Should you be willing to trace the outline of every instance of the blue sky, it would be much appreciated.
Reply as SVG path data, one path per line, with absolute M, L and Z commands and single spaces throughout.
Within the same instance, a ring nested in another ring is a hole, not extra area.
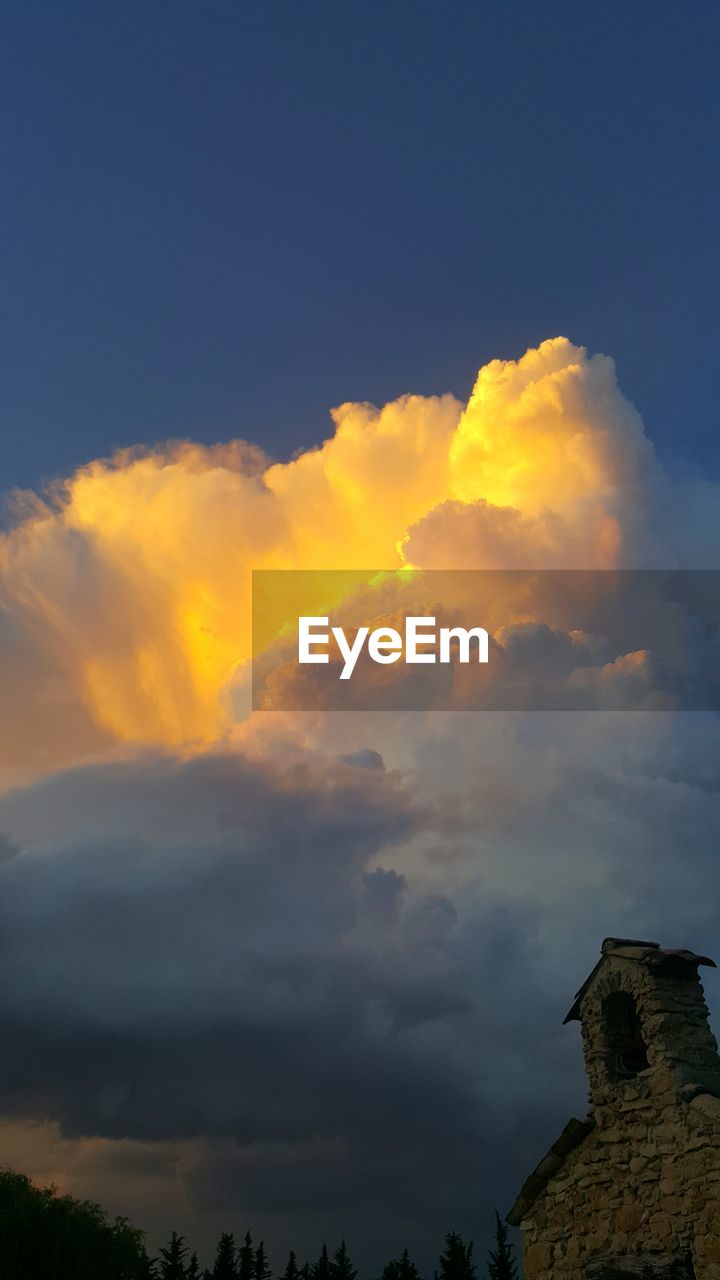
M 1 210 L 3 487 L 38 484 L 118 445 L 188 435 L 208 442 L 242 434 L 280 458 L 328 433 L 328 407 L 349 398 L 383 401 L 407 391 L 468 393 L 479 364 L 494 356 L 508 357 L 557 332 L 616 357 L 622 389 L 639 407 L 663 456 L 717 471 L 715 293 L 717 277 L 718 19 L 714 4 L 639 3 L 337 3 L 64 3 L 6 0 L 1 17 L 3 199 Z

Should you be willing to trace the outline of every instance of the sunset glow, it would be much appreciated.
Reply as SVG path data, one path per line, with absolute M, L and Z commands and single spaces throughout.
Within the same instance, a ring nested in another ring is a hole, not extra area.
M 258 450 L 240 443 L 212 448 L 180 443 L 157 451 L 124 452 L 109 461 L 90 462 L 42 502 L 36 501 L 2 542 L 3 603 L 20 635 L 30 634 L 37 645 L 32 664 L 21 658 L 15 679 L 28 682 L 30 704 L 36 680 L 45 670 L 63 682 L 64 694 L 114 741 L 175 744 L 209 743 L 225 732 L 232 723 L 228 689 L 250 654 L 250 577 L 252 568 L 357 569 L 403 565 L 454 567 L 610 567 L 626 562 L 626 531 L 636 534 L 644 513 L 635 500 L 639 486 L 652 480 L 655 462 L 638 416 L 616 388 L 613 363 L 558 337 L 515 361 L 494 360 L 481 370 L 466 410 L 451 397 L 407 396 L 378 410 L 366 404 L 346 404 L 333 413 L 335 432 L 319 449 L 310 449 L 289 463 L 268 465 Z M 447 521 L 462 521 L 464 511 L 477 512 L 483 524 L 472 540 L 446 541 Z

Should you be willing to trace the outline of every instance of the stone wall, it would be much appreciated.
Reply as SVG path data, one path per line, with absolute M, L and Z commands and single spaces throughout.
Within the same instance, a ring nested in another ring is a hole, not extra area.
M 673 1096 L 671 1077 L 659 1071 L 651 1082 L 635 1081 L 625 1086 L 626 1096 L 613 1121 L 593 1130 L 566 1159 L 562 1168 L 537 1199 L 523 1225 L 525 1280 L 581 1280 L 592 1258 L 653 1253 L 672 1260 L 690 1252 L 697 1280 L 720 1280 L 720 1099 L 703 1093 L 688 1101 Z M 662 1115 L 658 1118 L 655 1107 L 661 1100 Z
M 638 963 L 609 959 L 586 994 L 581 1011 L 593 1128 L 567 1156 L 522 1219 L 526 1280 L 583 1280 L 604 1274 L 600 1258 L 615 1259 L 614 1275 L 637 1274 L 634 1264 L 642 1255 L 651 1276 L 695 1276 L 697 1280 L 720 1280 L 720 1095 L 720 1065 L 699 980 L 654 974 Z M 604 1000 L 617 990 L 631 993 L 636 1002 L 647 1052 L 648 1069 L 626 1080 L 613 1075 Z
M 603 1005 L 607 997 L 618 992 L 628 993 L 635 1000 L 642 1024 L 650 1068 L 671 1071 L 677 1088 L 686 1083 L 701 1083 L 720 1096 L 720 1060 L 715 1039 L 710 1028 L 702 986 L 695 971 L 685 969 L 686 977 L 674 977 L 669 974 L 659 974 L 635 962 L 613 957 L 607 960 L 584 998 L 581 1013 L 583 1044 L 592 1105 L 596 1110 L 607 1106 L 612 1109 L 623 1100 L 623 1085 L 619 1086 L 609 1070 L 607 1056 L 608 1045 L 603 1015 Z M 663 1106 L 662 1098 L 658 1098 L 656 1105 Z

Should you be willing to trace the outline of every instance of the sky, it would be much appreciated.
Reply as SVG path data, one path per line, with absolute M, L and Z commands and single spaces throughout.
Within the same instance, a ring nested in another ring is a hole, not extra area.
M 714 347 L 718 122 L 716 77 L 719 19 L 712 3 L 466 3 L 307 3 L 128 4 L 8 2 L 1 11 L 3 204 L 1 208 L 4 487 L 37 485 L 117 446 L 188 436 L 208 443 L 240 436 L 258 441 L 278 460 L 330 433 L 329 408 L 346 400 L 388 401 L 405 392 L 468 394 L 478 365 L 498 354 L 514 356 L 556 332 L 616 357 L 626 393 L 647 417 L 660 452 L 694 468 L 717 467 Z
M 579 1034 L 561 1021 L 608 933 L 716 953 L 719 731 L 716 715 L 631 709 L 666 702 L 679 673 L 717 659 L 674 610 L 668 657 L 609 637 L 599 605 L 593 627 L 553 600 L 542 578 L 493 625 L 493 646 L 519 678 L 593 693 L 573 714 L 453 712 L 429 698 L 413 712 L 293 710 L 291 671 L 282 711 L 249 710 L 252 569 L 715 569 L 719 531 L 712 289 L 715 262 L 717 109 L 710 78 L 718 25 L 709 5 L 257 5 L 7 5 L 3 10 L 5 199 L 2 205 L 5 517 L 0 542 L 0 919 L 5 980 L 0 988 L 0 1147 L 8 1163 L 137 1221 L 153 1249 L 174 1229 L 185 1231 L 206 1260 L 221 1230 L 262 1234 L 277 1266 L 290 1246 L 304 1259 L 345 1235 L 365 1279 L 406 1246 L 430 1276 L 445 1230 L 457 1228 L 486 1248 L 495 1218 L 586 1096 Z M 369 622 L 398 610 L 393 578 L 352 603 Z M 720 993 L 708 973 L 708 999 L 719 1026 Z

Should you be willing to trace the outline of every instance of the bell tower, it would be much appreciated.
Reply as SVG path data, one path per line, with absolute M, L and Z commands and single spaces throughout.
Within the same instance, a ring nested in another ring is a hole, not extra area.
M 690 951 L 665 949 L 653 942 L 606 937 L 598 963 L 580 989 L 565 1021 L 580 1021 L 591 1104 L 586 1120 L 571 1119 L 525 1182 L 507 1218 L 522 1229 L 526 1280 L 720 1280 L 720 1057 L 710 1026 L 698 969 L 714 961 Z
M 578 993 L 565 1021 L 580 1020 L 592 1110 L 597 1124 L 602 1124 L 604 1108 L 629 1110 L 651 1096 L 659 1103 L 664 1094 L 692 1093 L 692 1085 L 720 1094 L 720 1058 L 708 1019 L 708 1011 L 698 973 L 700 964 L 715 967 L 713 960 L 686 950 L 667 950 L 652 942 L 607 937 L 601 947 L 601 958 Z

